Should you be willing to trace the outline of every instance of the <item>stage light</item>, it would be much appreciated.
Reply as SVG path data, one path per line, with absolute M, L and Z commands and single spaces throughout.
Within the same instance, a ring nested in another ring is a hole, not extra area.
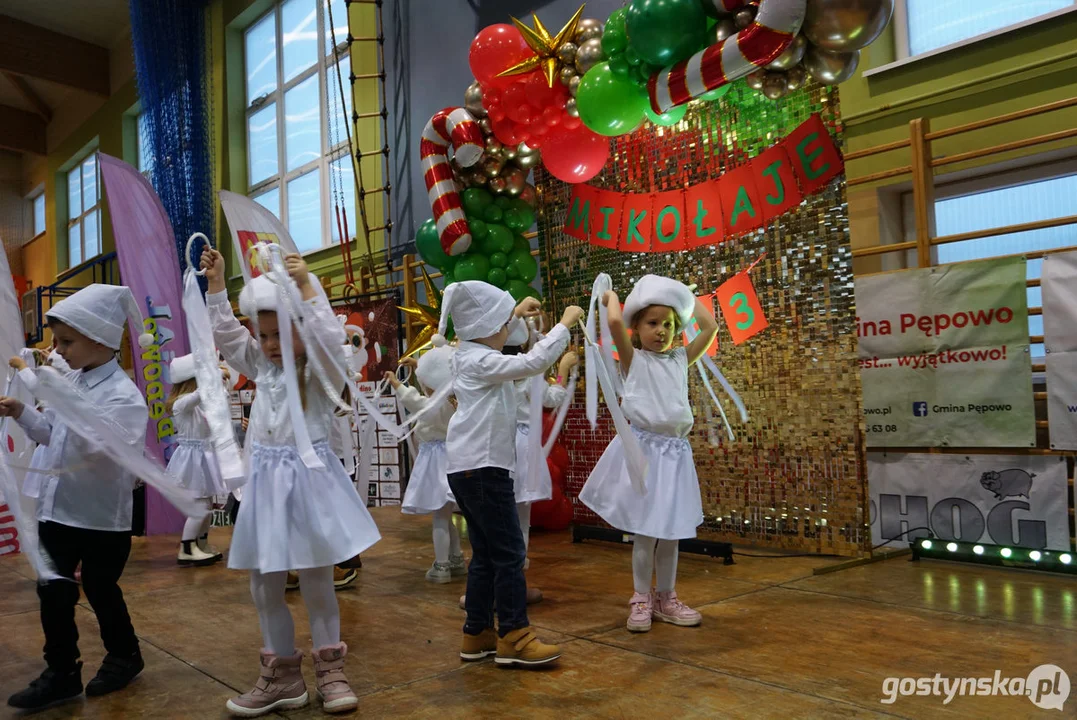
M 974 545 L 973 550 L 974 554 L 978 555 L 983 555 L 984 551 L 984 547 L 981 545 Z
M 1019 548 L 981 543 L 972 543 L 955 540 L 922 538 L 909 542 L 914 560 L 927 559 L 934 559 L 995 565 L 1013 569 L 1021 568 L 1077 575 L 1077 566 L 1073 562 L 1073 551 L 1063 552 L 1043 549 Z
M 1043 555 L 1038 551 L 1034 550 L 1029 553 L 1030 559 L 1034 561 L 1039 561 Z
M 958 550 L 958 546 L 955 542 L 951 542 L 946 545 L 946 549 L 951 552 L 955 552 Z
M 921 541 L 921 547 L 925 549 L 930 549 L 932 548 L 932 544 L 931 540 L 925 539 Z
M 1060 562 L 1065 565 L 1069 565 L 1072 560 L 1071 556 L 1068 554 L 1062 554 L 1059 558 Z
M 1003 547 L 1000 551 L 1001 556 L 1005 558 L 1010 558 L 1012 554 L 1012 549 Z

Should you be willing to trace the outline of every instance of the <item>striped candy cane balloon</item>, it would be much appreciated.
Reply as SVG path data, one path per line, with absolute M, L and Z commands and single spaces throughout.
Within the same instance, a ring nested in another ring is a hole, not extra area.
M 771 63 L 784 52 L 801 28 L 805 16 L 806 0 L 760 0 L 758 13 L 751 26 L 656 74 L 649 79 L 648 88 L 652 109 L 657 113 L 662 114 L 705 93 L 741 78 Z M 709 0 L 720 10 L 728 12 L 745 3 L 736 0 Z
M 471 237 L 458 191 L 448 159 L 448 145 L 452 144 L 457 162 L 464 167 L 471 167 L 482 157 L 484 146 L 483 134 L 476 120 L 465 108 L 445 108 L 436 113 L 427 124 L 423 132 L 420 147 L 421 161 L 429 199 L 443 250 L 450 255 L 460 255 L 470 247 Z

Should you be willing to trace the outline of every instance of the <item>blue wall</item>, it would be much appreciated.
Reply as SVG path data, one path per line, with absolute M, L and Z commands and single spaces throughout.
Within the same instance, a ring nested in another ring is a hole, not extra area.
M 491 24 L 511 22 L 510 15 L 530 23 L 530 12 L 536 12 L 552 33 L 560 29 L 582 3 L 577 0 L 402 0 L 385 4 L 386 58 L 390 128 L 393 163 L 392 217 L 394 224 L 394 246 L 413 240 L 416 227 L 431 215 L 418 157 L 418 144 L 424 126 L 433 114 L 444 107 L 463 105 L 463 93 L 473 80 L 468 63 L 468 53 L 471 41 L 478 31 Z M 582 16 L 603 19 L 625 3 L 620 0 L 589 0 Z

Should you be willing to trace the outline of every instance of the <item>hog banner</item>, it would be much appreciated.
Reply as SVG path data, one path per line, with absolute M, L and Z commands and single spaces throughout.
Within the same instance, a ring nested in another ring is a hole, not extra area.
M 857 329 L 868 447 L 1035 447 L 1035 425 L 1026 288 L 1026 261 L 1022 257 L 980 261 L 856 278 Z
M 1059 456 L 1031 456 L 868 453 L 868 472 L 872 545 L 895 538 L 894 545 L 927 535 L 925 531 L 912 532 L 915 528 L 929 527 L 940 540 L 955 540 L 1008 546 L 1070 551 L 1066 460 Z

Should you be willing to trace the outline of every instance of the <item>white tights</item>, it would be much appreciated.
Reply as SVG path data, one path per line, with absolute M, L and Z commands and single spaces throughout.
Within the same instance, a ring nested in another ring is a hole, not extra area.
M 442 565 L 450 562 L 450 556 L 462 556 L 461 544 L 459 532 L 453 521 L 453 514 L 451 505 L 447 505 L 433 513 L 433 539 L 435 554 L 435 561 Z
M 199 498 L 197 501 L 199 505 L 203 507 L 206 513 L 207 513 L 203 519 L 188 518 L 185 523 L 182 534 L 182 541 L 195 540 L 208 532 L 212 517 L 211 512 L 212 506 L 211 498 Z
M 286 572 L 262 573 L 251 571 L 251 594 L 257 609 L 265 648 L 278 656 L 292 656 L 295 652 L 295 633 L 292 617 L 285 601 Z M 302 596 L 307 608 L 313 646 L 317 649 L 340 644 L 340 616 L 333 583 L 333 566 L 323 567 L 298 571 Z
M 658 540 L 652 537 L 637 535 L 634 537 L 633 554 L 633 571 L 634 589 L 636 593 L 650 594 L 652 574 L 654 574 L 656 582 L 655 589 L 660 593 L 674 590 L 677 567 L 679 540 Z
M 519 523 L 523 537 L 526 552 L 529 547 L 529 536 L 531 513 L 531 502 L 517 503 L 517 507 Z

